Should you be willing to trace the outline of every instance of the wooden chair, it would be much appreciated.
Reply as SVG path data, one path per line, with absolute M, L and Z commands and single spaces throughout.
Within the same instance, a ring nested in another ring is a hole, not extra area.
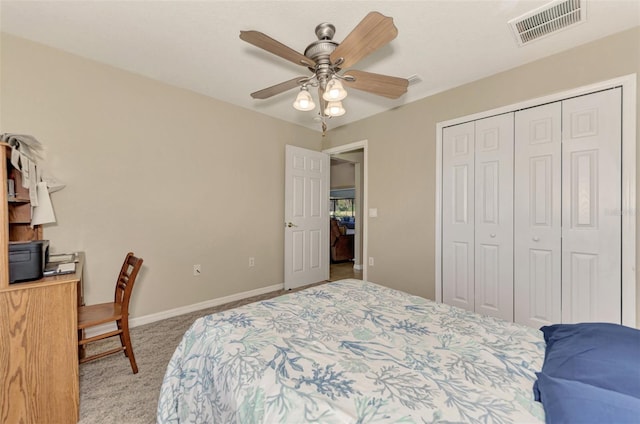
M 143 262 L 141 258 L 136 257 L 130 251 L 126 256 L 116 283 L 114 302 L 83 306 L 78 307 L 78 334 L 79 356 L 80 364 L 122 351 L 129 359 L 133 373 L 137 374 L 138 370 L 131 343 L 129 331 L 128 314 L 129 303 L 134 283 Z M 121 347 L 101 352 L 84 358 L 84 349 L 87 344 L 100 340 L 116 336 L 120 337 Z M 90 327 L 104 324 L 115 321 L 118 330 L 108 332 L 84 339 L 85 330 Z

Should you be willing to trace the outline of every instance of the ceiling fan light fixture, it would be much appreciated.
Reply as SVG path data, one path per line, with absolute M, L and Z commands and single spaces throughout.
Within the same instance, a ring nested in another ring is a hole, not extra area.
M 347 92 L 342 85 L 348 85 L 350 89 L 354 89 L 389 98 L 396 99 L 406 93 L 409 83 L 406 79 L 352 69 L 353 65 L 376 50 L 381 48 L 396 38 L 398 32 L 392 18 L 375 11 L 368 13 L 340 43 L 334 41 L 335 27 L 329 23 L 322 23 L 316 27 L 317 39 L 308 45 L 303 54 L 259 31 L 240 31 L 240 39 L 266 51 L 307 69 L 312 72 L 312 76 L 300 76 L 252 93 L 251 97 L 255 99 L 266 99 L 294 88 L 301 88 L 293 104 L 294 108 L 301 111 L 313 111 L 316 105 L 308 91 L 307 86 L 317 87 L 320 106 L 318 113 L 324 136 L 327 129 L 326 118 L 342 116 L 346 113 L 341 101 L 347 97 Z M 346 76 L 338 73 L 343 69 L 348 70 Z M 579 0 L 553 0 L 557 1 L 581 1 Z
M 335 101 L 340 101 L 347 97 L 347 92 L 341 83 L 338 79 L 334 77 L 327 84 L 327 86 L 324 92 L 323 97 L 325 100 L 330 102 Z
M 302 86 L 293 104 L 294 108 L 301 111 L 310 111 L 314 109 L 316 105 L 313 100 L 311 95 L 306 87 Z
M 328 116 L 332 117 L 336 117 L 344 115 L 346 111 L 340 101 L 332 101 L 327 104 L 327 106 L 325 109 L 325 114 Z

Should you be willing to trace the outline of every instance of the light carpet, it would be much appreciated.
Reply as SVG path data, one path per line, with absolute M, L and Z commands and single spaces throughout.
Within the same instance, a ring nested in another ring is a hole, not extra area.
M 150 424 L 156 422 L 156 409 L 160 390 L 167 364 L 185 332 L 196 319 L 202 316 L 254 302 L 293 292 L 281 290 L 171 318 L 130 329 L 135 358 L 139 369 L 138 374 L 133 374 L 128 360 L 122 353 L 113 355 L 80 365 L 80 424 Z M 105 350 L 119 345 L 119 339 L 116 337 L 89 345 L 86 351 L 90 354 L 99 350 Z

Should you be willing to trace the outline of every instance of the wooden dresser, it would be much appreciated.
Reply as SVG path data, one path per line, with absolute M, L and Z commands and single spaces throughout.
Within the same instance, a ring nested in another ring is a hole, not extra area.
M 10 208 L 7 197 L 7 160 L 0 160 L 0 176 L 2 183 L 0 190 L 0 220 L 2 227 L 0 240 L 0 424 L 25 423 L 76 423 L 79 418 L 79 381 L 77 336 L 77 305 L 82 302 L 82 274 L 85 255 L 81 255 L 74 274 L 46 277 L 37 281 L 9 284 L 8 245 L 10 238 Z M 5 146 L 1 146 L 2 159 L 6 157 Z

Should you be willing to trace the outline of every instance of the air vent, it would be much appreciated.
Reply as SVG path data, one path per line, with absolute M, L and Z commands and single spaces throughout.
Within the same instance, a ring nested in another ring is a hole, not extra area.
M 412 75 L 407 78 L 407 79 L 409 83 L 407 84 L 410 86 L 420 83 L 423 81 L 421 77 L 419 75 L 415 74 Z
M 586 0 L 556 0 L 550 3 L 509 21 L 509 23 L 516 37 L 518 42 L 521 46 L 550 35 L 556 32 L 584 22 L 586 19 Z

